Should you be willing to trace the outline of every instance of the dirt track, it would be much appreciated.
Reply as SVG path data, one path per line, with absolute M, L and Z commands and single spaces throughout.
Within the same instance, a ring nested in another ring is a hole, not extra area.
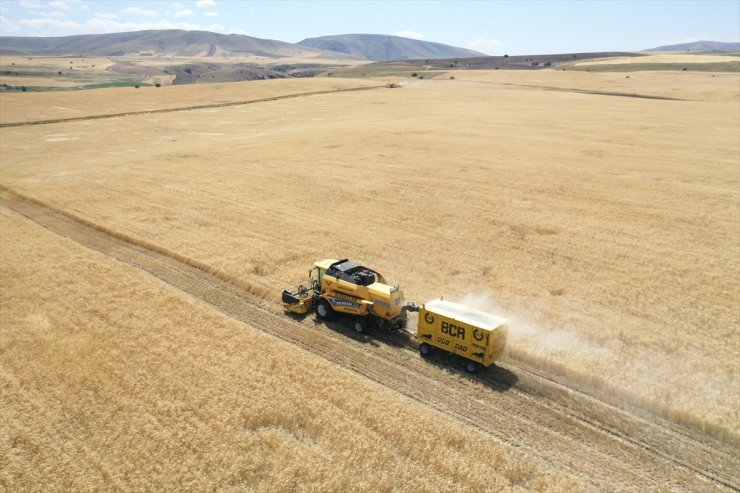
M 736 448 L 646 413 L 624 411 L 538 374 L 517 361 L 510 361 L 477 377 L 468 377 L 457 371 L 455 363 L 442 358 L 422 359 L 416 354 L 415 343 L 402 334 L 390 336 L 379 334 L 358 337 L 346 331 L 341 324 L 324 325 L 309 317 L 302 320 L 287 318 L 281 308 L 251 295 L 242 289 L 172 257 L 131 243 L 81 223 L 72 218 L 7 192 L 2 192 L 0 203 L 53 232 L 147 272 L 226 314 L 289 342 L 423 404 L 460 420 L 461 424 L 475 427 L 511 445 L 573 474 L 595 489 L 609 491 L 668 489 L 678 491 L 740 490 L 740 480 L 737 469 L 738 452 Z

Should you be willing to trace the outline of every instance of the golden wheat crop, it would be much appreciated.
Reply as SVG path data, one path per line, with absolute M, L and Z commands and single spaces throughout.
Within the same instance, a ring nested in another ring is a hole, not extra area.
M 298 282 L 315 258 L 347 256 L 369 264 L 403 286 L 409 299 L 420 302 L 442 295 L 490 306 L 513 319 L 511 346 L 518 355 L 569 375 L 612 388 L 733 433 L 738 433 L 737 337 L 740 267 L 738 263 L 740 126 L 736 74 L 639 74 L 617 85 L 615 74 L 543 72 L 475 74 L 480 80 L 419 81 L 399 89 L 329 94 L 239 106 L 2 129 L 0 184 L 92 222 L 195 260 L 257 288 L 278 294 L 284 286 Z M 52 93 L 32 100 L 10 94 L 1 101 L 4 122 L 55 113 Z M 186 106 L 219 99 L 240 99 L 252 85 L 226 84 L 203 87 L 178 87 L 169 105 L 188 94 Z M 132 89 L 97 92 L 95 99 L 108 98 L 117 113 L 128 104 Z M 316 79 L 310 87 L 334 87 L 335 79 Z M 692 100 L 680 101 L 627 97 L 635 94 Z M 622 92 L 623 96 L 588 94 L 588 90 Z M 105 110 L 91 105 L 86 114 Z
M 130 267 L 50 233 L 14 213 L 0 209 L 0 376 L 0 487 L 9 491 L 44 489 L 75 490 L 103 489 L 148 490 L 210 489 L 264 491 L 344 491 L 441 490 L 486 491 L 510 489 L 561 491 L 579 487 L 577 482 L 479 432 L 265 334 L 233 320 Z
M 191 106 L 225 105 L 268 98 L 278 98 L 294 94 L 364 87 L 376 87 L 382 85 L 375 81 L 362 81 L 342 79 L 283 79 L 267 81 L 252 81 L 252 84 L 238 86 L 218 84 L 204 84 L 198 96 L 193 98 L 192 87 L 183 86 L 130 88 L 109 90 L 98 90 L 65 92 L 62 97 L 57 92 L 10 93 L 2 95 L 2 110 L 0 114 L 0 124 L 89 117 L 114 114 L 159 111 Z
M 469 81 L 492 84 L 501 87 L 517 87 L 535 89 L 551 89 L 556 90 L 611 93 L 621 94 L 628 96 L 667 98 L 693 101 L 740 102 L 740 92 L 738 88 L 738 75 L 734 73 L 690 72 L 679 74 L 670 71 L 644 72 L 600 72 L 587 73 L 571 72 L 566 69 L 536 72 L 507 70 L 503 71 L 455 71 L 455 78 L 458 83 Z M 715 56 L 702 57 L 696 56 L 694 63 L 705 63 L 716 60 Z M 650 57 L 631 58 L 632 63 L 640 63 L 644 60 L 659 63 Z M 681 63 L 681 57 L 667 57 L 668 62 Z M 449 79 L 449 74 L 438 75 L 438 79 Z M 625 61 L 629 59 L 612 59 L 615 63 Z M 586 65 L 599 61 L 581 62 Z M 613 63 L 608 60 L 603 60 L 604 64 Z

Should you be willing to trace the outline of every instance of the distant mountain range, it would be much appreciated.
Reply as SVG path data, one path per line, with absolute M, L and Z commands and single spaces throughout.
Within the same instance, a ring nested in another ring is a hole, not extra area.
M 105 34 L 81 35 L 59 37 L 0 37 L 0 54 L 10 55 L 53 56 L 68 56 L 72 55 L 91 56 L 155 55 L 177 56 L 223 56 L 254 55 L 272 58 L 291 57 L 303 57 L 337 56 L 317 49 L 275 40 L 270 40 L 235 34 L 227 35 L 204 31 L 166 30 L 149 30 L 145 31 Z
M 0 37 L 0 55 L 40 56 L 172 56 L 202 57 L 223 56 L 261 56 L 275 59 L 284 57 L 341 59 L 363 61 L 382 61 L 418 58 L 441 58 L 483 56 L 478 52 L 436 43 L 393 36 L 373 35 L 342 35 L 307 39 L 296 44 L 235 34 L 227 35 L 204 31 L 166 30 L 149 30 L 133 32 L 53 37 Z
M 308 60 L 321 58 L 337 60 L 385 62 L 391 61 L 456 59 L 461 58 L 486 57 L 481 53 L 467 49 L 438 43 L 388 35 L 366 34 L 350 34 L 326 36 L 305 39 L 296 44 L 235 34 L 227 35 L 204 31 L 166 30 L 149 30 L 132 32 L 54 37 L 16 37 L 0 36 L 0 55 L 41 56 L 123 56 L 220 57 L 259 56 L 276 60 L 288 57 Z M 658 47 L 646 51 L 690 51 L 697 52 L 720 51 L 740 51 L 740 42 L 699 41 Z
M 740 51 L 740 42 L 728 42 L 706 41 L 699 41 L 695 42 L 661 46 L 647 50 L 645 51 L 685 51 L 700 52 L 723 51 Z
M 376 61 L 408 60 L 416 59 L 464 58 L 486 56 L 482 53 L 467 49 L 455 47 L 443 44 L 395 36 L 371 34 L 345 34 L 304 39 L 297 44 L 304 46 L 349 55 L 362 59 Z

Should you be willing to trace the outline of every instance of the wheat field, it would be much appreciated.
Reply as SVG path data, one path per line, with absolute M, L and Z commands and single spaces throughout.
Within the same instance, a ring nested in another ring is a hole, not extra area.
M 8 491 L 45 489 L 72 490 L 133 490 L 380 491 L 483 491 L 506 490 L 569 491 L 582 488 L 578 481 L 448 417 L 392 393 L 378 385 L 229 318 L 134 269 L 32 224 L 20 216 L 0 209 L 0 278 L 0 369 L 0 416 L 0 487 Z
M 0 96 L 0 124 L 116 114 L 110 118 L 0 128 L 0 185 L 81 219 L 209 266 L 276 303 L 282 288 L 300 282 L 315 259 L 349 257 L 376 268 L 418 304 L 441 295 L 510 317 L 510 353 L 549 371 L 630 397 L 736 438 L 740 432 L 738 374 L 740 191 L 740 78 L 737 74 L 649 73 L 630 74 L 567 72 L 460 72 L 434 80 L 406 81 L 401 89 L 384 89 L 384 81 L 322 79 L 154 88 L 98 90 L 91 94 L 9 94 Z M 16 339 L 31 330 L 40 341 L 58 319 L 74 336 L 74 326 L 96 320 L 103 345 L 118 344 L 103 328 L 113 322 L 132 337 L 126 353 L 150 345 L 148 323 L 164 332 L 157 357 L 163 357 L 182 333 L 166 332 L 172 325 L 194 327 L 185 347 L 226 344 L 219 334 L 236 332 L 236 325 L 152 283 L 145 292 L 164 300 L 153 305 L 139 295 L 141 279 L 75 251 L 57 252 L 52 239 L 4 214 L 3 279 L 14 279 L 13 270 L 23 268 L 56 288 L 51 293 L 3 281 L 4 325 L 4 346 L 19 351 Z M 300 448 L 317 464 L 316 488 L 393 489 L 353 470 L 358 482 L 330 477 L 338 435 L 315 450 Z M 512 453 L 471 434 L 471 442 L 495 455 L 475 464 L 504 464 L 503 487 L 543 488 L 544 466 L 522 473 Z M 216 413 L 183 384 L 209 367 L 205 359 L 195 369 L 169 358 L 152 390 L 169 386 L 167 376 L 176 375 L 172 398 L 158 413 L 181 401 L 189 413 L 195 401 Z M 329 398 L 320 387 L 336 385 L 324 379 L 293 399 L 307 410 Z M 100 385 L 111 378 L 130 378 L 123 367 L 107 368 L 88 340 L 89 365 L 101 365 Z M 294 423 L 268 438 L 284 445 L 314 436 Z M 169 487 L 174 461 L 166 471 L 152 471 L 142 489 Z M 376 438 L 378 449 L 395 449 L 416 432 Z M 110 407 L 98 417 L 102 423 L 120 406 L 134 414 L 133 403 L 110 396 Z M 66 402 L 32 425 L 68 419 Z M 121 450 L 110 480 L 135 468 Z M 269 392 L 298 375 L 288 371 L 265 379 Z M 356 88 L 363 91 L 326 93 L 247 104 L 248 100 Z M 241 380 L 236 357 L 216 378 Z M 196 451 L 198 446 L 169 435 L 160 441 Z M 55 263 L 70 266 L 61 273 L 82 277 L 57 282 Z M 80 368 L 71 387 L 90 389 Z M 550 486 L 568 489 L 572 479 L 558 476 Z M 269 367 L 269 351 L 248 357 Z M 307 357 L 313 375 L 329 370 Z M 3 362 L 7 385 L 20 385 L 11 372 Z M 220 428 L 223 439 L 235 440 L 227 423 Z M 51 318 L 35 306 L 61 310 Z M 12 409 L 36 405 L 32 396 Z M 244 444 L 228 442 L 224 455 Z M 106 280 L 106 289 L 93 289 L 96 280 Z M 81 428 L 78 448 L 87 451 Z M 48 374 L 29 374 L 28 383 Z M 89 291 L 64 290 L 79 284 Z M 368 423 L 353 422 L 357 433 Z
M 373 266 L 404 287 L 409 299 L 420 302 L 439 296 L 481 299 L 519 322 L 512 348 L 642 395 L 737 432 L 738 276 L 738 102 L 727 86 L 736 74 L 714 77 L 679 74 L 663 90 L 695 97 L 703 93 L 724 95 L 726 101 L 668 101 L 490 84 L 500 74 L 490 74 L 487 81 L 419 81 L 403 88 L 327 94 L 247 105 L 3 129 L 1 184 L 92 221 L 196 259 L 274 293 L 298 281 L 316 258 L 349 256 Z M 23 95 L 2 96 L 3 119 L 16 122 L 36 113 L 47 119 L 53 94 L 45 94 L 19 109 Z M 245 84 L 226 84 L 211 88 L 201 101 L 198 88 L 178 87 L 174 102 L 190 88 L 189 104 L 242 98 Z M 130 100 L 131 89 L 99 91 L 117 103 L 116 112 Z M 531 86 L 550 75 L 561 90 L 563 73 L 532 72 Z M 588 85 L 593 74 L 567 74 L 578 89 Z M 651 78 L 641 83 L 649 94 L 657 86 Z M 324 82 L 334 88 L 337 80 L 315 79 L 311 89 Z M 284 94 L 286 84 L 274 84 L 276 94 Z M 259 96 L 264 98 L 271 86 L 264 84 Z M 603 75 L 592 80 L 600 87 Z
M 136 89 L 132 88 L 122 91 L 118 89 L 110 90 L 80 91 L 66 92 L 62 95 L 54 92 L 27 93 L 22 95 L 14 94 L 0 95 L 3 110 L 0 114 L 0 125 L 47 120 L 61 120 L 73 118 L 88 118 L 111 115 L 165 111 L 191 106 L 216 106 L 272 98 L 277 98 L 306 93 L 378 86 L 379 82 L 338 79 L 303 79 L 299 80 L 282 79 L 266 81 L 254 81 L 250 84 L 205 84 L 195 97 L 192 87 L 185 86 L 151 87 Z
M 570 92 L 600 93 L 647 98 L 661 98 L 700 102 L 735 103 L 740 102 L 740 90 L 738 90 L 738 75 L 734 73 L 689 72 L 680 74 L 668 71 L 614 72 L 575 73 L 561 70 L 552 70 L 535 72 L 523 71 L 468 71 L 456 71 L 454 77 L 458 83 L 466 81 L 491 84 L 500 88 L 517 88 L 539 90 L 554 90 Z M 641 57 L 636 60 L 647 60 L 657 64 L 662 60 L 680 64 L 681 56 L 664 56 L 654 60 L 650 57 Z M 719 57 L 709 57 L 691 56 L 702 61 L 694 63 L 707 63 Z M 602 61 L 607 64 L 612 62 L 616 65 L 630 60 L 616 58 Z M 587 66 L 600 63 L 598 61 L 580 62 L 577 66 Z M 436 76 L 439 79 L 450 79 L 448 74 Z

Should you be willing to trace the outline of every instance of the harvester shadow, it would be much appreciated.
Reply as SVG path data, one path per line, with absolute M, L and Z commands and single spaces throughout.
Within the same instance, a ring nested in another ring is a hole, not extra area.
M 323 325 L 335 332 L 339 333 L 346 337 L 361 343 L 379 347 L 381 343 L 396 347 L 400 347 L 409 346 L 408 337 L 403 338 L 403 334 L 385 331 L 375 328 L 367 328 L 361 333 L 356 332 L 352 326 L 353 319 L 351 317 L 338 316 L 331 320 L 314 319 L 314 326 Z
M 488 368 L 480 368 L 476 374 L 469 374 L 463 369 L 467 360 L 459 356 L 441 351 L 435 351 L 430 355 L 423 357 L 424 361 L 435 366 L 448 373 L 457 373 L 462 377 L 486 386 L 497 392 L 506 392 L 518 382 L 516 374 L 505 368 L 493 365 Z M 323 326 L 352 340 L 379 348 L 383 344 L 394 347 L 417 350 L 418 344 L 414 337 L 405 332 L 389 332 L 371 328 L 362 333 L 358 333 L 353 330 L 351 317 L 339 316 L 332 320 L 326 320 L 315 317 L 312 324 L 317 328 Z M 286 311 L 286 315 L 295 321 L 300 322 L 305 320 L 305 316 Z
M 518 381 L 517 375 L 511 371 L 505 368 L 496 365 L 492 365 L 488 368 L 480 367 L 475 374 L 468 373 L 464 368 L 465 364 L 468 360 L 457 355 L 440 351 L 433 351 L 432 354 L 423 357 L 424 361 L 441 369 L 449 373 L 458 374 L 463 378 L 484 385 L 494 391 L 499 392 L 505 392 L 515 386 Z
M 286 309 L 283 313 L 286 316 L 299 323 L 303 321 L 306 317 L 308 315 L 304 314 L 298 314 L 290 311 Z
M 358 333 L 352 329 L 351 318 L 339 316 L 331 320 L 322 319 L 313 316 L 313 326 L 316 328 L 324 326 L 346 337 L 365 344 L 370 344 L 374 346 L 380 346 L 379 341 L 374 336 L 371 328 L 362 333 Z M 306 319 L 306 315 L 297 314 L 286 310 L 285 315 L 297 322 L 302 322 Z

